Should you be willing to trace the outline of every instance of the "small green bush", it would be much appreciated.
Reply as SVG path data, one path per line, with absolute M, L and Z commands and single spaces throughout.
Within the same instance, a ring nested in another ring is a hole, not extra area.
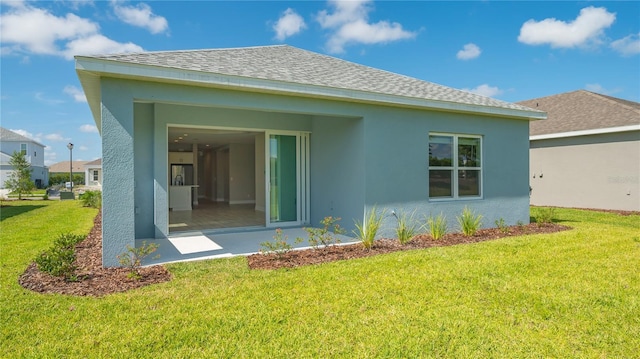
M 74 263 L 76 258 L 75 251 L 75 245 L 85 239 L 85 236 L 67 233 L 59 236 L 54 242 L 52 247 L 48 250 L 40 254 L 35 260 L 39 270 L 50 274 L 54 276 L 65 277 L 66 280 L 73 281 L 78 280 L 74 273 L 76 268 Z
M 121 254 L 117 256 L 120 264 L 125 267 L 129 268 L 130 272 L 129 274 L 129 278 L 138 279 L 142 277 L 139 271 L 141 267 L 143 260 L 157 250 L 159 246 L 158 244 L 154 243 L 147 244 L 147 242 L 143 241 L 141 246 L 136 248 L 131 246 L 127 245 L 127 252 Z M 158 255 L 153 258 L 159 258 L 159 255 Z
M 481 226 L 481 221 L 482 215 L 476 215 L 472 210 L 465 206 L 461 215 L 457 217 L 458 222 L 460 225 L 462 231 L 465 236 L 473 236 Z
M 372 248 L 378 231 L 380 229 L 385 212 L 384 210 L 378 215 L 375 205 L 369 212 L 366 218 L 364 223 L 357 221 L 355 222 L 356 230 L 353 232 L 356 236 L 362 243 L 365 248 L 368 249 Z
M 101 191 L 95 190 L 91 190 L 83 193 L 79 198 L 81 202 L 84 207 L 99 208 L 101 207 Z
M 406 244 L 414 238 L 417 233 L 417 225 L 414 220 L 414 216 L 415 212 L 409 216 L 405 213 L 396 214 L 394 211 L 394 216 L 396 216 L 398 222 L 396 229 L 396 235 L 398 239 L 401 244 Z
M 322 224 L 322 228 L 314 228 L 312 227 L 304 228 L 309 236 L 308 242 L 314 249 L 318 249 L 322 246 L 323 248 L 332 245 L 342 242 L 335 235 L 345 234 L 345 231 L 337 222 L 341 220 L 340 216 L 336 218 L 329 216 L 323 219 L 320 223 Z
M 429 216 L 426 221 L 427 222 L 428 230 L 433 239 L 436 240 L 443 238 L 447 231 L 447 226 L 446 217 L 441 212 L 437 217 Z
M 501 218 L 495 221 L 495 223 L 497 228 L 503 233 L 507 233 L 508 231 L 508 227 L 505 222 L 503 218 Z
M 260 244 L 262 248 L 260 250 L 261 253 L 270 253 L 275 254 L 276 258 L 281 258 L 287 253 L 293 249 L 292 245 L 288 243 L 288 236 L 284 235 L 281 228 L 276 229 L 276 233 L 273 237 L 273 241 L 265 241 Z M 304 240 L 301 238 L 296 238 L 295 243 L 300 243 Z
M 536 223 L 541 224 L 552 223 L 555 215 L 555 208 L 550 207 L 547 207 L 543 208 L 539 208 L 538 211 L 536 218 Z

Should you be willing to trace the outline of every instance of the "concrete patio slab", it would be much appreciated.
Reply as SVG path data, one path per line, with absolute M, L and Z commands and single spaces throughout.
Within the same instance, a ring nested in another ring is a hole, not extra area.
M 142 246 L 143 242 L 159 244 L 158 250 L 150 257 L 160 257 L 156 258 L 147 258 L 142 265 L 150 265 L 232 257 L 237 256 L 247 256 L 259 252 L 261 248 L 260 242 L 272 241 L 275 234 L 275 229 L 256 228 L 248 229 L 243 229 L 203 232 L 198 231 L 172 234 L 169 238 L 156 239 L 136 240 L 136 247 Z M 308 233 L 301 227 L 282 228 L 283 234 L 294 249 L 305 249 L 310 247 L 308 240 Z M 357 242 L 355 238 L 342 235 L 336 235 L 343 245 Z M 300 243 L 293 243 L 297 237 L 305 239 Z

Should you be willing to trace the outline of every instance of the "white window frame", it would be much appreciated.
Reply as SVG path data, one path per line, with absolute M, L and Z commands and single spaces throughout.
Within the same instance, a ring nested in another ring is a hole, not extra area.
M 430 166 L 428 155 L 427 159 L 428 170 L 427 175 L 427 188 L 429 191 L 430 183 L 430 170 L 448 170 L 452 171 L 452 196 L 448 197 L 432 197 L 429 192 L 429 201 L 447 201 L 470 200 L 483 199 L 483 186 L 484 182 L 483 178 L 484 156 L 483 136 L 479 135 L 454 133 L 450 133 L 430 132 L 429 137 L 438 136 L 453 137 L 452 151 L 452 166 Z M 460 137 L 467 138 L 474 138 L 479 139 L 480 147 L 480 167 L 464 167 L 458 165 L 458 141 Z M 459 196 L 458 170 L 468 170 L 479 171 L 478 176 L 479 186 L 478 190 L 480 194 L 473 196 Z
M 99 179 L 99 174 L 98 170 L 94 170 L 92 171 L 93 173 L 93 181 L 98 181 Z
M 20 152 L 24 155 L 26 156 L 28 153 L 28 144 L 26 143 L 21 143 L 20 146 Z M 23 148 L 24 145 L 24 150 Z

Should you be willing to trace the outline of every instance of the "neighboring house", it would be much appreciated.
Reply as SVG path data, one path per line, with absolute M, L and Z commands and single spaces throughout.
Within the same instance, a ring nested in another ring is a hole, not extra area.
M 49 169 L 44 165 L 44 145 L 10 130 L 0 127 L 0 188 L 4 188 L 5 181 L 8 180 L 11 173 L 14 169 L 9 163 L 14 152 L 23 152 L 27 160 L 31 165 L 31 179 L 37 188 L 45 188 L 48 184 Z
M 530 126 L 530 161 L 531 203 L 535 205 L 640 211 L 640 103 L 607 96 L 583 90 L 570 92 L 519 102 L 522 105 L 542 110 L 548 112 L 548 120 L 532 122 Z
M 84 180 L 77 179 L 79 175 L 81 179 L 85 174 L 85 165 L 89 161 L 73 161 L 70 167 L 70 161 L 62 161 L 51 165 L 49 167 L 50 178 L 54 181 L 64 179 L 65 182 L 69 181 L 70 171 L 72 171 L 76 182 L 74 186 L 81 184 Z M 61 175 L 62 179 L 58 176 Z
M 169 237 L 170 197 L 185 184 L 198 185 L 197 196 L 222 201 L 232 206 L 252 206 L 264 216 L 264 227 L 318 225 L 325 216 L 342 217 L 342 225 L 348 229 L 370 209 L 387 210 L 386 229 L 396 227 L 391 211 L 416 212 L 417 216 L 445 214 L 451 228 L 457 227 L 455 219 L 466 205 L 482 215 L 485 227 L 502 218 L 509 224 L 529 221 L 528 137 L 530 120 L 546 118 L 544 112 L 284 45 L 230 49 L 156 52 L 99 56 L 76 56 L 76 69 L 103 142 L 103 265 L 118 266 L 117 256 L 137 239 Z M 188 198 L 179 205 L 191 209 Z M 214 142 L 224 136 L 224 145 Z
M 90 186 L 101 186 L 102 182 L 102 159 L 98 159 L 93 161 L 88 162 L 84 165 L 85 181 L 85 185 Z

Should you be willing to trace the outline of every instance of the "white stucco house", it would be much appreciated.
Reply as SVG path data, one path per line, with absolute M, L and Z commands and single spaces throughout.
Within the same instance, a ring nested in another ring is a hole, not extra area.
M 283 45 L 244 48 L 153 52 L 76 57 L 76 69 L 102 140 L 103 194 L 103 265 L 118 266 L 117 255 L 144 238 L 166 238 L 184 229 L 239 231 L 294 226 L 317 226 L 325 216 L 340 217 L 348 230 L 372 208 L 448 216 L 450 226 L 456 227 L 455 218 L 466 205 L 483 215 L 488 226 L 501 217 L 507 224 L 529 223 L 529 121 L 547 118 L 545 112 L 289 46 Z M 388 228 L 394 228 L 396 219 L 388 215 Z
M 640 103 L 581 90 L 518 102 L 519 104 L 547 112 L 549 118 L 545 121 L 538 121 L 530 123 L 530 165 L 531 201 L 533 205 L 621 210 L 640 211 Z
M 102 158 L 91 161 L 84 164 L 85 180 L 85 185 L 87 186 L 100 187 L 102 183 Z
M 0 127 L 0 188 L 4 188 L 5 182 L 9 177 L 14 168 L 9 164 L 12 154 L 17 151 L 24 153 L 27 160 L 31 165 L 31 178 L 34 184 L 38 188 L 43 188 L 48 186 L 49 176 L 49 172 L 44 163 L 44 145 L 29 138 L 7 129 Z

